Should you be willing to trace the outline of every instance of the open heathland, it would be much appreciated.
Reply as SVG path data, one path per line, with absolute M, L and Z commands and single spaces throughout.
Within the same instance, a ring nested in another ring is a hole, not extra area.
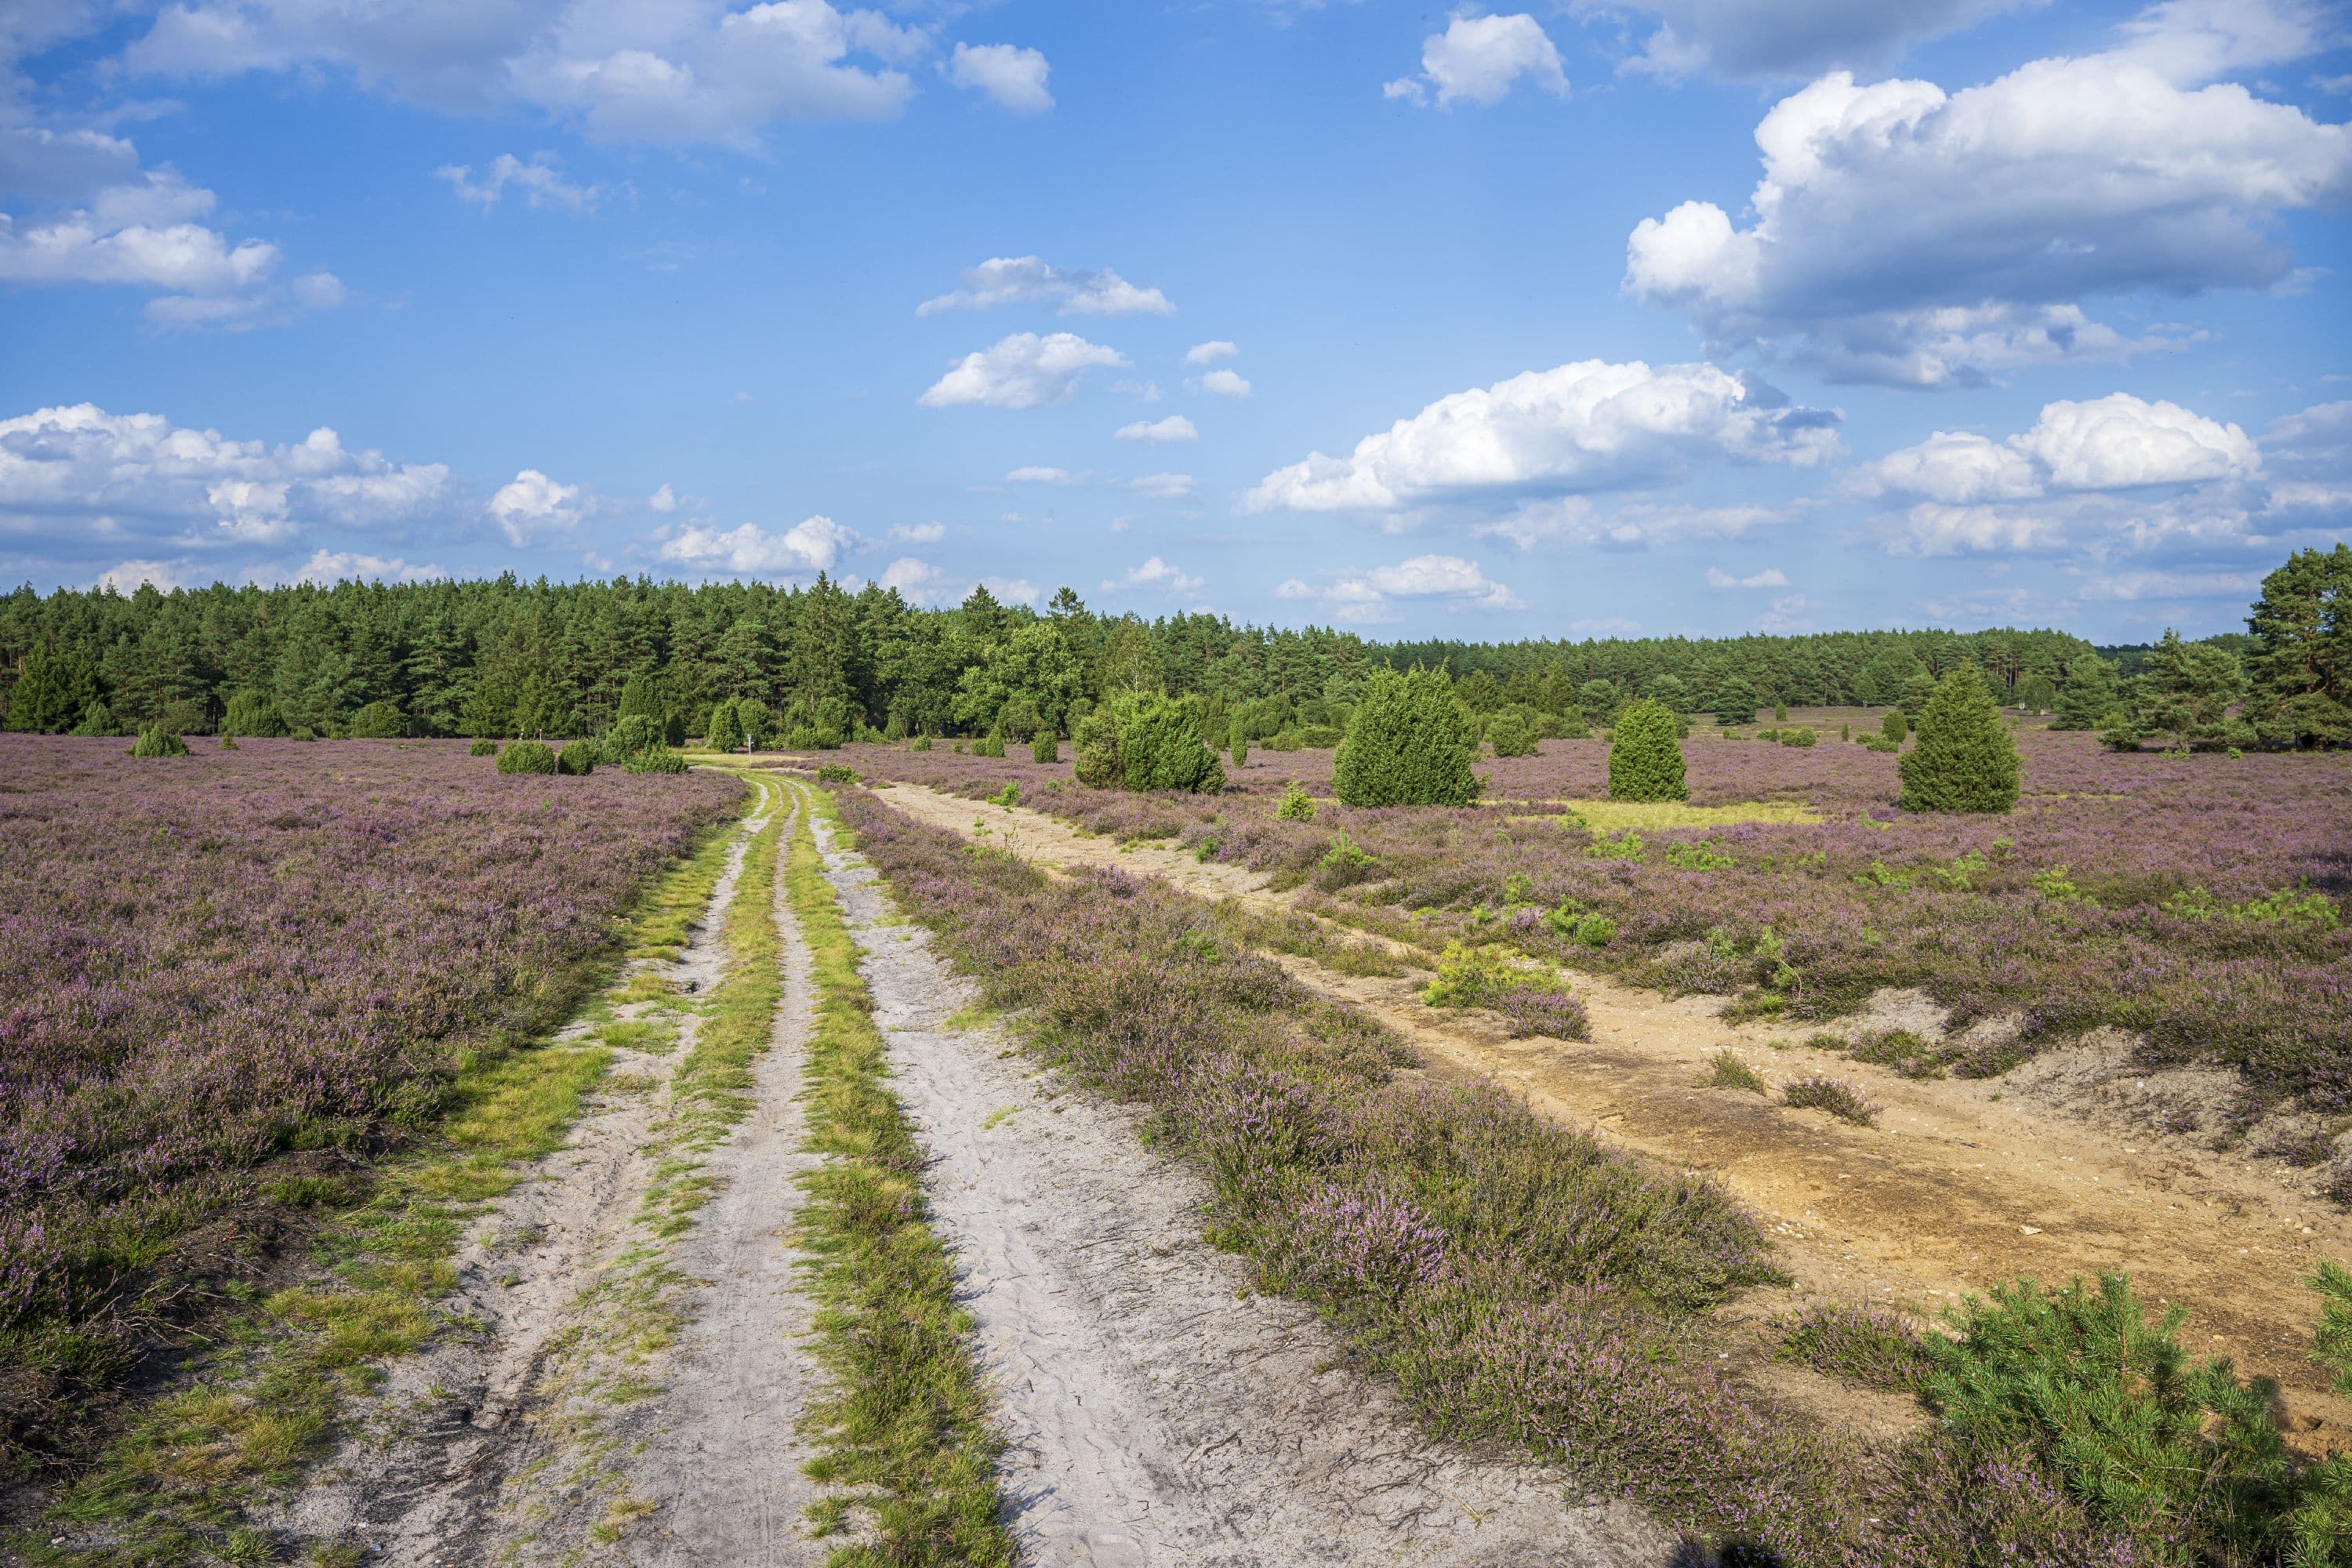
M 1803 749 L 1701 732 L 1684 742 L 1690 800 L 1645 805 L 1609 801 L 1605 741 L 1544 741 L 1537 756 L 1489 760 L 1482 805 L 1462 809 L 1354 810 L 1331 798 L 1329 751 L 1255 754 L 1220 797 L 1189 800 L 1082 788 L 1062 770 L 1018 761 L 873 746 L 841 753 L 867 777 L 908 780 L 983 799 L 1014 786 L 1020 802 L 1108 837 L 1165 840 L 1207 859 L 1305 882 L 1346 918 L 1429 942 L 1495 942 L 1669 991 L 1721 994 L 1748 1014 L 1832 1026 L 1885 988 L 1914 988 L 1948 1011 L 1950 1032 L 1921 1070 L 1986 1077 L 2104 1026 L 2124 1030 L 2145 1066 L 2222 1063 L 2237 1070 L 2242 1094 L 2213 1109 L 2214 1123 L 2292 1102 L 2330 1116 L 2352 1111 L 2352 938 L 2340 915 L 2352 884 L 2352 758 L 2332 753 L 2173 754 L 2110 752 L 2087 734 L 2022 727 L 2023 790 L 2015 811 L 1995 816 L 1903 813 L 1895 756 L 1835 742 Z M 1876 713 L 1816 710 L 1804 723 L 1833 737 L 1840 722 L 1876 729 Z M 1278 808 L 1294 780 L 1318 803 L 1311 819 L 1284 819 Z
M 355 1163 L 429 1121 L 458 1062 L 512 1045 L 558 1022 L 625 935 L 617 920 L 649 877 L 737 808 L 741 784 L 715 776 L 505 776 L 461 745 L 247 741 L 232 752 L 201 741 L 181 759 L 133 760 L 121 741 L 11 736 L 0 741 L 0 1327 L 8 1364 L 0 1401 L 12 1442 L 50 1443 L 60 1395 L 120 1379 L 181 1309 L 185 1279 L 251 1266 L 302 1204 L 350 1193 Z

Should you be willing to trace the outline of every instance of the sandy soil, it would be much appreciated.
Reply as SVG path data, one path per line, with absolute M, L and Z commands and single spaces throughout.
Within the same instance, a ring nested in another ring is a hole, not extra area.
M 2144 1299 L 2189 1307 L 2184 1342 L 2280 1381 L 2294 1442 L 2315 1453 L 2352 1447 L 2352 1403 L 2332 1395 L 2306 1355 L 2317 1300 L 2303 1284 L 2322 1256 L 2352 1260 L 2352 1218 L 2247 1163 L 2132 1128 L 2127 1117 L 2085 1114 L 2160 1092 L 2108 1052 L 2086 1047 L 1991 1081 L 1917 1081 L 1841 1057 L 1768 1044 L 1811 1030 L 1723 1022 L 1714 997 L 1667 998 L 1592 975 L 1576 978 L 1592 1021 L 1591 1043 L 1508 1038 L 1476 1016 L 1424 1007 L 1411 981 L 1355 978 L 1283 956 L 1302 982 L 1364 1006 L 1408 1036 L 1433 1070 L 1486 1075 L 1522 1091 L 1536 1109 L 1666 1163 L 1712 1172 L 1759 1215 L 1799 1282 L 1795 1292 L 1756 1292 L 1733 1315 L 1777 1313 L 1802 1296 L 1868 1297 L 1928 1314 L 1958 1297 L 2026 1274 L 2047 1279 L 2127 1268 Z M 880 793 L 895 807 L 969 837 L 984 826 L 991 842 L 1053 868 L 1108 864 L 1205 896 L 1286 909 L 1293 901 L 1253 872 L 1157 847 L 1086 837 L 1053 817 L 898 784 Z M 1729 1047 L 1774 1084 L 1817 1070 L 1854 1080 L 1886 1108 L 1877 1128 L 1853 1128 L 1818 1111 L 1784 1109 L 1748 1092 L 1698 1088 L 1707 1058 Z M 1884 996 L 1877 1005 L 1914 1026 L 1937 1023 L 1922 999 Z M 1780 1392 L 1806 1398 L 1807 1389 L 1782 1375 Z
M 472 1226 L 457 1258 L 458 1288 L 441 1307 L 453 1326 L 422 1352 L 394 1364 L 348 1439 L 282 1521 L 306 1536 L 364 1542 L 371 1563 L 449 1565 L 574 1560 L 619 1502 L 633 1519 L 611 1556 L 641 1563 L 816 1563 L 824 1552 L 798 1532 L 810 1493 L 793 1420 L 817 1373 L 798 1345 L 810 1309 L 793 1289 L 790 1229 L 797 1205 L 800 1056 L 812 1009 L 805 949 L 781 899 L 788 976 L 772 1044 L 758 1066 L 757 1110 L 704 1164 L 717 1189 L 693 1229 L 669 1245 L 660 1304 L 691 1320 L 666 1350 L 641 1359 L 592 1331 L 612 1311 L 611 1285 L 660 1249 L 633 1220 L 665 1154 L 660 1131 L 669 1078 L 690 1047 L 697 1016 L 685 1014 L 679 1044 L 663 1054 L 621 1050 L 569 1142 Z M 708 991 L 723 973 L 719 920 L 738 886 L 746 844 L 740 837 L 684 954 L 658 969 L 693 992 Z M 622 1375 L 660 1392 L 634 1401 L 611 1397 Z
M 1675 1542 L 1627 1504 L 1571 1504 L 1559 1473 L 1426 1440 L 1380 1388 L 1348 1370 L 1337 1339 L 1306 1309 L 1250 1292 L 1245 1264 L 1200 1239 L 1206 1185 L 1141 1145 L 1125 1111 L 1033 1072 L 995 1029 L 946 1026 L 975 994 L 929 952 L 926 931 L 893 922 L 869 867 L 829 847 L 826 864 L 859 945 L 898 1089 L 932 1156 L 925 1178 L 939 1228 L 965 1270 L 963 1288 L 1013 1447 L 1006 1482 L 1026 1563 L 1034 1565 L 1347 1565 L 1665 1564 Z

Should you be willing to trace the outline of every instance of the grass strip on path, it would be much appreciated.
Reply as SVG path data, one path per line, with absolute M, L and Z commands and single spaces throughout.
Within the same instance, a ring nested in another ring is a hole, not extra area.
M 587 1095 L 604 1078 L 616 1042 L 646 1048 L 674 1022 L 614 1019 L 613 1006 L 632 1000 L 679 1001 L 666 983 L 639 969 L 614 982 L 574 1016 L 600 1026 L 577 1041 L 472 1050 L 460 1058 L 437 1125 L 419 1137 L 417 1149 L 376 1169 L 280 1183 L 277 1199 L 335 1211 L 312 1239 L 320 1277 L 271 1292 L 232 1279 L 219 1343 L 191 1365 L 184 1385 L 153 1402 L 49 1510 L 43 1531 L 7 1543 L 29 1563 L 77 1568 L 283 1560 L 283 1541 L 247 1521 L 250 1504 L 296 1485 L 304 1467 L 332 1448 L 347 1403 L 381 1382 L 383 1362 L 420 1348 L 440 1325 L 435 1304 L 451 1289 L 464 1226 L 525 1178 L 531 1164 L 562 1148 Z M 648 889 L 616 932 L 621 963 L 674 958 L 724 872 L 737 833 L 719 830 Z M 331 1546 L 317 1560 L 339 1560 Z
M 820 1533 L 842 1531 L 862 1512 L 871 1527 L 831 1554 L 832 1568 L 963 1564 L 1006 1568 L 1014 1561 L 1013 1539 L 1003 1520 L 996 1470 L 1003 1445 L 971 1353 L 972 1320 L 953 1300 L 953 1262 L 930 1228 L 919 1178 L 924 1155 L 897 1097 L 887 1086 L 887 1048 L 857 965 L 857 946 L 844 921 L 811 830 L 804 823 L 789 847 L 786 887 L 814 961 L 817 1011 L 804 1091 L 811 1149 L 826 1162 L 802 1178 L 809 1201 L 803 1213 L 803 1244 L 814 1257 L 809 1278 L 818 1304 L 814 1352 L 835 1384 L 810 1410 L 805 1426 L 820 1453 L 807 1468 L 815 1479 L 845 1489 L 815 1510 Z

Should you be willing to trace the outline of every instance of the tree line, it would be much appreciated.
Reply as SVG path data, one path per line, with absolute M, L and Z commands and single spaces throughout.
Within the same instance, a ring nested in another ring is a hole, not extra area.
M 0 600 L 0 701 L 8 729 L 35 731 L 543 736 L 602 735 L 631 703 L 684 734 L 703 735 L 720 702 L 752 700 L 776 715 L 775 732 L 835 742 L 873 735 L 1067 735 L 1092 709 L 1128 692 L 1192 698 L 1206 735 L 1264 738 L 1342 728 L 1372 670 L 1420 667 L 1445 672 L 1459 700 L 1481 717 L 1508 710 L 1557 733 L 1606 722 L 1625 700 L 1650 697 L 1682 713 L 1752 713 L 1764 705 L 1895 704 L 1963 664 L 1979 670 L 1998 700 L 2089 728 L 2134 730 L 2171 742 L 2340 744 L 2352 735 L 2352 669 L 2344 626 L 2352 551 L 2302 552 L 2267 578 L 2245 637 L 2135 648 L 2131 675 L 2080 637 L 2054 630 L 1877 631 L 1727 637 L 1379 642 L 1328 627 L 1263 628 L 1202 613 L 1154 618 L 1098 615 L 1066 587 L 1041 611 L 1000 602 L 981 587 L 955 608 L 926 609 L 873 584 L 853 593 L 822 574 L 813 586 L 497 578 L 421 583 L 37 592 L 26 584 Z

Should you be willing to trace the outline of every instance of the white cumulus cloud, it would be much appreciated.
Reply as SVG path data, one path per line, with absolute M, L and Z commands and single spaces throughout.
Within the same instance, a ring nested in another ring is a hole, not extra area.
M 487 510 L 499 524 L 509 544 L 520 548 L 573 529 L 590 506 L 582 486 L 560 484 L 537 468 L 524 468 L 492 495 Z
M 529 205 L 537 209 L 562 208 L 577 216 L 593 216 L 605 195 L 604 186 L 576 184 L 562 179 L 553 153 L 539 153 L 527 162 L 509 153 L 500 154 L 477 181 L 470 165 L 452 164 L 435 170 L 435 177 L 448 183 L 458 200 L 480 206 L 486 212 L 494 211 L 509 185 L 522 194 Z
M 1139 478 L 1129 482 L 1129 488 L 1153 499 L 1167 500 L 1189 500 L 1193 493 L 1195 482 L 1192 476 L 1179 473 L 1164 472 Z
M 1769 389 L 1705 363 L 1661 366 L 1587 360 L 1450 395 L 1364 439 L 1345 458 L 1316 454 L 1267 476 L 1244 499 L 1245 510 L 1391 511 L 1424 502 L 1648 488 L 1675 482 L 1696 462 L 1719 459 L 1812 468 L 1839 452 L 1835 415 L 1788 405 Z
M 1158 444 L 1189 441 L 1197 438 L 1197 429 L 1188 418 L 1181 415 L 1172 415 L 1157 421 L 1135 421 L 1118 428 L 1114 434 L 1115 439 Z
M 1197 344 L 1189 349 L 1184 357 L 1184 363 L 1195 365 L 1205 365 L 1237 357 L 1240 352 L 1236 344 L 1229 341 L 1214 340 Z
M 1103 581 L 1100 591 L 1112 592 L 1129 588 L 1150 587 L 1160 588 L 1178 595 L 1192 595 L 1202 585 L 1202 579 L 1187 574 L 1154 554 L 1139 565 L 1130 568 L 1119 578 Z
M 1218 368 L 1208 372 L 1188 384 L 1196 391 L 1214 395 L 1238 399 L 1249 397 L 1252 390 L 1251 383 L 1237 373 L 1228 368 Z
M 1060 313 L 1118 316 L 1139 314 L 1171 315 L 1176 309 L 1158 288 L 1138 287 L 1109 269 L 1073 269 L 1055 268 L 1034 255 L 1018 258 L 992 258 L 961 274 L 958 289 L 922 302 L 917 313 L 926 316 L 954 309 L 985 309 L 1011 303 L 1045 303 L 1055 305 Z
M 826 516 L 811 516 L 785 530 L 774 532 L 748 522 L 731 530 L 691 524 L 677 528 L 660 541 L 657 552 L 660 559 L 703 571 L 749 574 L 773 574 L 831 570 L 842 551 L 859 542 L 857 534 Z
M 1790 579 L 1779 568 L 1767 568 L 1745 577 L 1738 577 L 1719 568 L 1710 567 L 1705 574 L 1705 581 L 1711 586 L 1717 588 L 1782 588 L 1790 586 Z
M 1419 104 L 1433 101 L 1443 110 L 1463 101 L 1486 108 L 1500 102 L 1522 78 L 1554 95 L 1565 95 L 1569 86 L 1559 51 L 1532 15 L 1485 16 L 1457 10 L 1444 32 L 1424 39 L 1420 76 L 1397 79 L 1383 85 L 1383 96 Z
M 2149 12 L 2107 53 L 2036 60 L 1990 83 L 1952 92 L 1925 79 L 1865 82 L 1840 70 L 1775 104 L 1755 132 L 1764 165 L 1744 226 L 1714 203 L 1691 200 L 1634 228 L 1624 281 L 1641 299 L 1681 312 L 1717 346 L 1754 348 L 1847 379 L 1922 386 L 1975 381 L 2021 365 L 2124 356 L 2180 344 L 2179 331 L 2129 337 L 2087 314 L 2080 301 L 2095 295 L 2152 289 L 2172 295 L 2280 284 L 2294 265 L 2276 229 L 2283 214 L 2352 200 L 2352 133 L 2215 76 L 2308 45 L 2308 36 L 2254 0 L 2226 9 L 2175 2 Z
M 1339 571 L 1310 582 L 1294 577 L 1276 585 L 1276 597 L 1315 603 L 1336 622 L 1375 623 L 1393 619 L 1396 600 L 1441 603 L 1450 610 L 1497 613 L 1525 609 L 1525 603 L 1506 585 L 1489 579 L 1476 563 L 1453 554 L 1423 554 L 1392 565 Z
M 397 464 L 375 450 L 351 451 L 335 430 L 320 426 L 298 444 L 277 446 L 183 426 L 154 414 L 112 415 L 91 404 L 47 407 L 0 422 L 0 518 L 21 517 L 57 539 L 89 533 L 139 536 L 203 546 L 276 543 L 320 528 L 392 529 L 454 521 L 462 495 L 446 466 Z
M 150 29 L 123 53 L 134 75 L 203 80 L 254 72 L 346 71 L 362 86 L 441 109 L 480 112 L 516 104 L 578 122 L 595 138 L 672 144 L 712 143 L 754 148 L 763 129 L 777 122 L 885 119 L 898 116 L 915 89 L 902 67 L 929 53 L 929 37 L 873 10 L 838 10 L 825 0 L 773 0 L 736 8 L 715 4 L 610 5 L 596 0 L 514 0 L 457 7 L 435 0 L 195 0 L 163 7 Z
M 1042 114 L 1055 106 L 1046 84 L 1051 67 L 1039 50 L 1002 44 L 972 46 L 959 42 L 946 68 L 950 79 L 957 85 L 978 91 L 1005 110 L 1019 115 Z
M 989 349 L 968 353 L 918 400 L 925 406 L 940 407 L 973 405 L 1004 408 L 1025 409 L 1069 402 L 1083 374 L 1091 368 L 1122 366 L 1129 363 L 1118 352 L 1066 331 L 1042 335 L 1025 332 L 1005 336 Z
M 1067 469 L 1051 466 L 1033 465 L 1017 468 L 1009 471 L 1005 477 L 1009 483 L 1042 483 L 1056 485 L 1067 485 L 1076 482 L 1076 476 Z

